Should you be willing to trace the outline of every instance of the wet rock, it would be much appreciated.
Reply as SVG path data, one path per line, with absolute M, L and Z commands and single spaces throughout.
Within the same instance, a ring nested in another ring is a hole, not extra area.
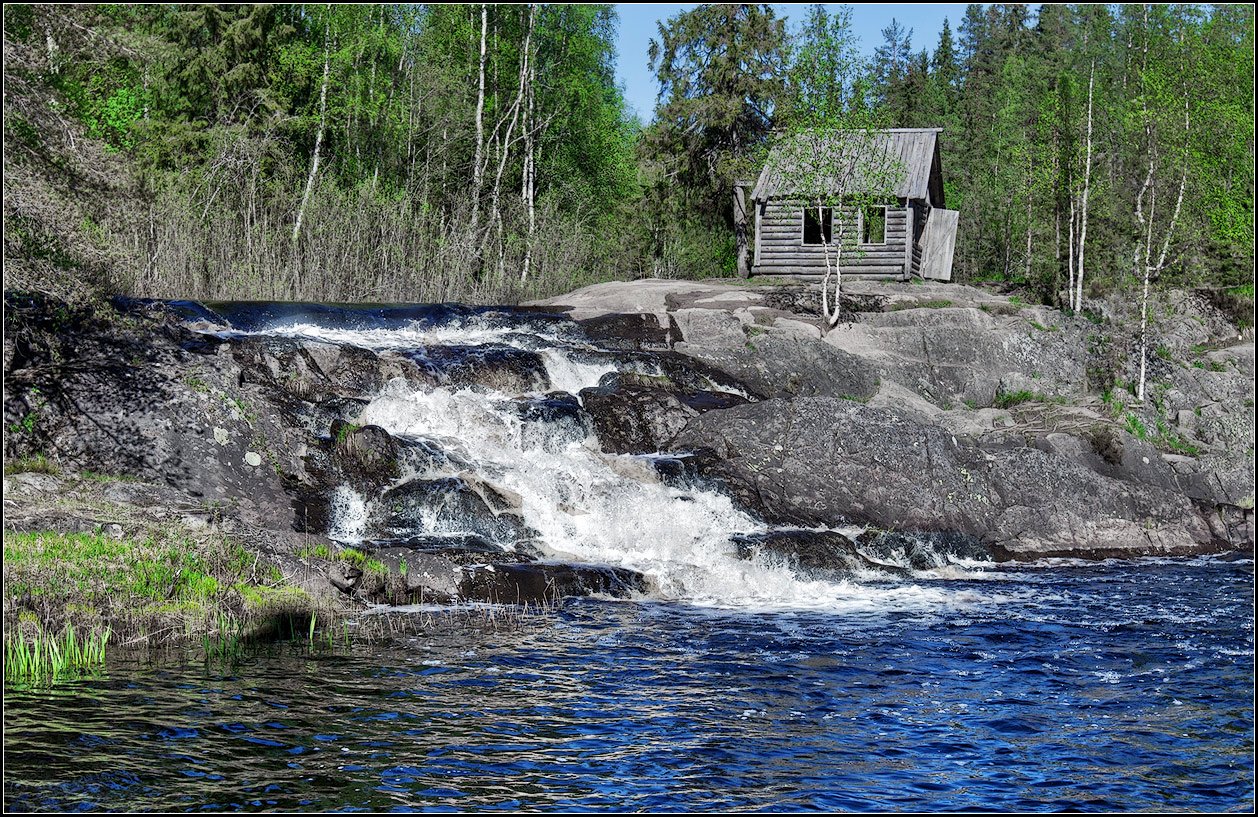
M 585 335 L 603 348 L 625 351 L 650 350 L 663 350 L 671 348 L 676 341 L 681 340 L 681 332 L 670 318 L 663 327 L 656 315 L 639 313 L 609 313 L 579 321 Z
M 458 562 L 436 553 L 421 552 L 407 547 L 383 547 L 371 551 L 371 557 L 381 562 L 395 582 L 390 582 L 404 592 L 406 598 L 390 600 L 394 603 L 447 603 L 456 600 L 463 572 Z
M 473 478 L 450 477 L 433 479 L 414 479 L 384 492 L 377 503 L 368 527 L 374 538 L 394 539 L 420 533 L 470 534 L 479 536 L 500 545 L 509 545 L 534 535 L 520 516 L 518 499 L 511 497 L 500 489 Z
M 411 536 L 394 540 L 369 540 L 363 544 L 374 551 L 387 550 L 400 553 L 404 552 L 439 556 L 457 565 L 485 564 L 497 562 L 531 561 L 534 553 L 528 546 L 508 548 L 481 535 L 469 533 L 429 534 Z
M 360 397 L 377 392 L 391 379 L 400 378 L 417 385 L 429 385 L 436 380 L 429 372 L 404 356 L 376 352 L 358 347 L 311 340 L 270 336 L 239 338 L 231 344 L 232 357 L 241 368 L 241 381 L 269 387 L 303 401 L 318 402 L 331 398 Z
M 563 392 L 552 392 L 540 397 L 523 397 L 501 403 L 500 407 L 512 412 L 526 422 L 523 434 L 525 447 L 535 447 L 554 453 L 571 443 L 581 441 L 589 435 L 592 429 L 589 417 L 583 410 L 578 397 Z
M 811 527 L 857 522 L 881 528 L 953 532 L 973 537 L 999 554 L 1024 556 L 1090 552 L 1100 547 L 1130 553 L 1216 552 L 1228 546 L 1214 538 L 1205 518 L 1187 497 L 1164 488 L 1107 477 L 1069 459 L 1023 446 L 989 451 L 906 414 L 869 408 L 849 401 L 818 397 L 767 401 L 695 417 L 675 441 L 689 448 L 711 448 L 717 456 L 708 472 L 753 501 L 767 519 Z
M 457 388 L 469 388 L 513 394 L 546 391 L 550 386 L 544 362 L 538 353 L 510 346 L 483 345 L 479 346 L 433 346 L 405 354 L 442 384 Z
M 950 557 L 976 561 L 985 561 L 991 558 L 991 552 L 975 537 L 956 533 L 931 531 L 919 532 L 867 530 L 856 536 L 855 542 L 862 554 L 882 565 L 890 565 L 915 570 L 928 570 L 942 567 L 949 563 Z
M 643 454 L 664 451 L 674 436 L 698 411 L 686 405 L 668 386 L 652 384 L 650 379 L 639 375 L 620 374 L 609 377 L 602 386 L 582 390 L 579 397 L 590 418 L 603 450 L 612 453 Z
M 509 604 L 532 603 L 554 604 L 566 597 L 598 595 L 623 598 L 648 592 L 650 584 L 642 574 L 625 568 L 584 564 L 529 563 L 525 564 L 497 564 L 466 569 L 459 596 L 465 600 Z
M 901 568 L 874 562 L 859 551 L 852 540 L 837 531 L 792 529 L 779 529 L 760 534 L 736 537 L 735 541 L 741 558 L 750 558 L 755 553 L 768 554 L 770 558 L 784 561 L 794 569 L 808 576 L 836 578 L 857 570 L 877 570 L 898 575 L 906 572 Z
M 400 476 L 401 445 L 384 429 L 376 425 L 358 426 L 337 420 L 332 423 L 330 431 L 333 442 L 335 462 L 340 473 L 344 475 L 349 483 L 364 493 L 374 493 Z

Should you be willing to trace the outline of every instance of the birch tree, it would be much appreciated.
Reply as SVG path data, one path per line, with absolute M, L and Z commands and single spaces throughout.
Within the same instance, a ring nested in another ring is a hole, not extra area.
M 327 96 L 330 71 L 331 51 L 331 4 L 328 3 L 324 37 L 324 63 L 320 91 L 319 120 L 306 183 L 302 198 L 296 217 L 292 234 L 292 242 L 296 243 L 300 235 L 302 223 L 319 168 L 321 157 L 321 149 L 326 127 Z
M 1143 134 L 1146 168 L 1143 181 L 1135 201 L 1135 218 L 1139 231 L 1133 254 L 1133 274 L 1142 282 L 1139 339 L 1139 371 L 1136 396 L 1141 403 L 1145 400 L 1148 354 L 1148 309 L 1151 282 L 1157 280 L 1168 264 L 1168 257 L 1180 218 L 1188 180 L 1191 125 L 1190 89 L 1187 83 L 1189 74 L 1183 42 L 1185 34 L 1182 27 L 1176 32 L 1164 30 L 1180 21 L 1173 19 L 1159 21 L 1163 30 L 1155 32 L 1150 20 L 1150 5 L 1143 6 L 1141 30 L 1139 121 Z M 1174 203 L 1168 217 L 1159 211 L 1159 193 L 1174 195 Z M 1182 130 L 1176 127 L 1177 114 L 1182 114 Z M 1151 40 L 1161 53 L 1150 54 Z

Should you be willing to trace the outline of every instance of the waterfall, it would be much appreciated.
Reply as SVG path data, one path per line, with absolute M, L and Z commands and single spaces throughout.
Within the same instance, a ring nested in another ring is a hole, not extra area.
M 417 484 L 441 486 L 445 492 L 434 490 L 432 504 L 414 516 L 407 534 L 456 537 L 485 532 L 462 516 L 447 487 L 453 485 L 507 499 L 529 533 L 527 542 L 504 541 L 506 547 L 528 548 L 543 561 L 589 563 L 627 568 L 646 575 L 656 598 L 700 605 L 749 608 L 863 609 L 873 596 L 908 601 L 936 598 L 941 591 L 920 584 L 894 585 L 886 574 L 854 571 L 850 577 L 819 579 L 803 574 L 781 557 L 737 543 L 775 530 L 738 507 L 728 495 L 698 482 L 662 478 L 656 463 L 680 455 L 619 455 L 602 452 L 589 422 L 580 422 L 579 393 L 622 369 L 649 370 L 641 355 L 608 352 L 583 339 L 575 324 L 531 321 L 527 316 L 461 315 L 440 321 L 396 321 L 390 326 L 333 326 L 297 319 L 250 328 L 242 333 L 354 346 L 408 356 L 442 375 L 434 386 L 397 379 L 387 382 L 352 419 L 358 426 L 377 425 L 424 455 L 409 458 L 403 474 L 386 492 Z M 478 360 L 507 351 L 537 355 L 547 383 L 523 390 L 444 381 L 443 366 L 471 355 Z M 388 513 L 380 496 L 362 496 L 343 484 L 330 501 L 329 536 L 342 541 L 359 542 L 370 537 L 373 521 Z M 555 419 L 520 410 L 541 401 L 564 401 L 575 410 Z

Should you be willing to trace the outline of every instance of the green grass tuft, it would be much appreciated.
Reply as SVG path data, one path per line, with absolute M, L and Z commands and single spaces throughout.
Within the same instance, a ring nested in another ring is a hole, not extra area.
M 59 636 L 48 634 L 38 627 L 30 638 L 18 631 L 6 633 L 4 649 L 4 676 L 6 686 L 44 685 L 98 671 L 105 665 L 106 646 L 111 634 L 109 628 L 94 630 L 82 636 L 76 633 L 72 625 L 68 624 Z

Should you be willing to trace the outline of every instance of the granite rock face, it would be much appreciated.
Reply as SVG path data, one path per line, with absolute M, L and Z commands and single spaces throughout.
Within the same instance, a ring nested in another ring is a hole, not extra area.
M 672 349 L 740 381 L 754 402 L 695 415 L 671 441 L 673 450 L 701 451 L 704 475 L 720 481 L 739 502 L 774 522 L 809 526 L 857 523 L 931 536 L 958 537 L 1007 558 L 1191 553 L 1254 547 L 1254 353 L 1252 329 L 1240 330 L 1207 298 L 1173 292 L 1151 331 L 1149 399 L 1141 403 L 1115 383 L 1131 383 L 1136 367 L 1129 304 L 1101 304 L 1102 323 L 970 287 L 949 284 L 903 285 L 857 281 L 846 285 L 841 323 L 828 331 L 816 317 L 815 286 L 739 287 L 656 281 L 638 288 L 636 283 L 602 284 L 544 302 L 581 320 L 609 321 L 608 315 L 626 307 L 643 310 L 642 322 L 667 327 Z

